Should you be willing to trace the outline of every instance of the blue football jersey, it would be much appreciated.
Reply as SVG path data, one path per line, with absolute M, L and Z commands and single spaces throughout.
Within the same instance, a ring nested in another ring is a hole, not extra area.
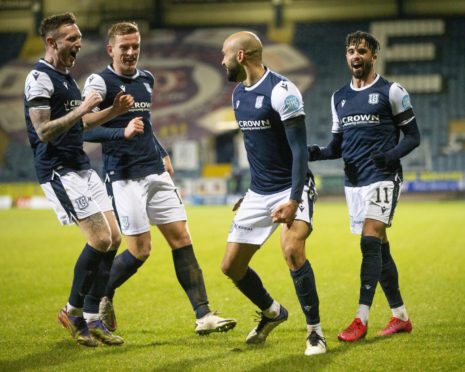
M 266 70 L 264 76 L 252 86 L 246 87 L 241 83 L 236 86 L 232 96 L 232 103 L 237 123 L 244 136 L 244 142 L 251 173 L 251 190 L 260 194 L 270 194 L 282 191 L 292 186 L 292 153 L 286 135 L 283 121 L 295 117 L 305 115 L 301 93 L 295 85 L 284 77 L 270 70 Z M 309 169 L 306 176 L 310 175 Z
M 402 180 L 402 168 L 399 160 L 396 168 L 391 170 L 382 170 L 376 167 L 370 157 L 371 153 L 375 151 L 385 152 L 393 148 L 398 144 L 400 137 L 400 127 L 409 123 L 415 118 L 408 93 L 402 86 L 397 83 L 390 82 L 377 75 L 373 83 L 368 86 L 357 89 L 350 83 L 334 93 L 331 101 L 333 122 L 332 133 L 342 133 L 342 155 L 345 165 L 345 185 L 354 187 L 363 186 L 376 182 L 386 180 L 394 180 L 398 177 Z
M 25 83 L 24 99 L 25 117 L 29 141 L 33 150 L 35 167 L 39 183 L 45 183 L 51 180 L 54 171 L 62 174 L 72 170 L 82 170 L 90 168 L 90 162 L 83 149 L 83 125 L 81 119 L 66 132 L 49 142 L 41 142 L 31 121 L 29 113 L 29 108 L 50 110 L 50 120 L 55 120 L 67 114 L 81 104 L 82 100 L 80 88 L 70 74 L 58 71 L 53 66 L 41 59 L 37 63 L 27 77 Z
M 118 74 L 109 66 L 99 73 L 90 75 L 86 81 L 83 93 L 84 97 L 89 89 L 95 90 L 101 94 L 103 99 L 98 109 L 102 110 L 112 105 L 115 97 L 121 90 L 134 97 L 134 106 L 126 113 L 116 117 L 101 126 L 111 128 L 125 128 L 134 117 L 142 117 L 144 124 L 144 133 L 129 139 L 119 139 L 102 143 L 102 151 L 105 170 L 111 181 L 144 177 L 150 174 L 160 174 L 164 172 L 162 157 L 163 152 L 154 136 L 151 121 L 151 114 L 152 92 L 154 84 L 154 76 L 146 70 L 139 70 L 132 76 L 124 76 Z

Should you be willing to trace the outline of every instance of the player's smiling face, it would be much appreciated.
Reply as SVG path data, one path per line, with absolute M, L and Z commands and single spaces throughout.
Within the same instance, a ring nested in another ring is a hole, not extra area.
M 76 60 L 77 54 L 80 52 L 82 35 L 77 25 L 75 24 L 69 24 L 63 25 L 56 31 L 56 36 L 53 42 L 53 46 L 56 51 L 57 58 L 55 67 L 61 70 L 65 71 L 73 66 Z
M 136 72 L 140 51 L 140 34 L 138 32 L 124 35 L 115 35 L 114 40 L 107 47 L 108 54 L 112 57 L 113 63 L 112 62 L 113 68 L 117 73 L 124 75 L 132 75 Z
M 235 82 L 243 81 L 245 78 L 245 73 L 242 65 L 238 62 L 237 57 L 237 53 L 233 47 L 232 43 L 227 40 L 223 46 L 223 55 L 222 66 L 226 69 L 228 81 Z
M 373 65 L 376 57 L 366 45 L 365 40 L 362 40 L 358 45 L 352 44 L 347 48 L 346 53 L 346 58 L 349 69 L 353 77 L 361 80 L 365 80 L 369 77 L 373 70 Z

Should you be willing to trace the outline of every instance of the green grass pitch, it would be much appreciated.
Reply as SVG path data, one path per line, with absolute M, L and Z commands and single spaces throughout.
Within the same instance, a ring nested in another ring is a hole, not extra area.
M 275 234 L 254 257 L 251 266 L 258 272 L 271 295 L 289 309 L 289 320 L 277 328 L 262 346 L 246 346 L 243 340 L 254 325 L 255 308 L 220 271 L 219 267 L 224 251 L 226 237 L 233 214 L 228 207 L 188 207 L 189 223 L 197 256 L 203 270 L 211 306 L 226 316 L 238 319 L 238 327 L 227 333 L 201 337 L 194 334 L 194 318 L 192 309 L 175 276 L 170 251 L 158 232 L 153 230 L 153 251 L 150 259 L 131 280 L 119 289 L 115 298 L 119 329 L 117 333 L 127 340 L 122 347 L 101 346 L 93 349 L 78 346 L 58 323 L 56 317 L 59 310 L 66 302 L 71 284 L 73 265 L 84 243 L 77 227 L 60 227 L 52 211 L 13 210 L 0 212 L 0 371 L 298 371 L 302 370 L 367 371 L 386 371 L 465 370 L 465 201 L 400 202 L 392 228 L 388 230 L 392 252 L 399 270 L 402 293 L 414 327 L 411 335 L 401 334 L 385 339 L 376 339 L 375 334 L 390 319 L 390 311 L 382 291 L 378 288 L 370 316 L 368 334 L 365 340 L 354 344 L 344 344 L 337 341 L 337 333 L 352 321 L 357 306 L 360 262 L 359 237 L 349 233 L 347 211 L 344 203 L 320 200 L 316 207 L 313 233 L 307 243 L 307 253 L 315 272 L 320 300 L 320 314 L 328 345 L 328 354 L 305 358 L 305 322 L 296 297 L 290 276 L 279 247 L 279 233 Z

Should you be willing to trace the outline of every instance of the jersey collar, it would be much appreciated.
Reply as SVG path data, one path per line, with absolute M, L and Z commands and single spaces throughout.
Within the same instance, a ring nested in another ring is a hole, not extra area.
M 256 83 L 251 86 L 248 87 L 244 86 L 244 89 L 247 91 L 251 91 L 253 90 L 261 84 L 266 78 L 270 72 L 270 71 L 267 67 L 265 73 Z
M 370 84 L 366 86 L 359 88 L 354 87 L 352 81 L 350 83 L 350 88 L 355 91 L 361 91 L 370 88 L 375 84 L 376 84 L 380 77 L 379 73 L 378 75 L 377 73 L 376 76 L 373 82 Z
M 138 69 L 136 69 L 136 73 L 130 76 L 128 75 L 123 75 L 118 73 L 112 68 L 111 64 L 107 66 L 108 69 L 116 75 L 123 78 L 130 79 L 134 80 L 134 79 L 138 78 L 140 74 Z
M 56 69 L 55 67 L 44 59 L 42 58 L 40 58 L 38 62 L 43 64 L 57 72 L 63 75 L 69 75 L 69 70 L 64 71 Z

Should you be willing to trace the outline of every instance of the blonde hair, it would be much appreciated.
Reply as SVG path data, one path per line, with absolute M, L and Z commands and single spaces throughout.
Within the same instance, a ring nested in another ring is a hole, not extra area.
M 126 35 L 136 33 L 140 32 L 139 31 L 138 26 L 135 22 L 123 21 L 125 22 L 121 22 L 113 24 L 109 29 L 107 33 L 109 43 L 113 43 L 116 35 Z

